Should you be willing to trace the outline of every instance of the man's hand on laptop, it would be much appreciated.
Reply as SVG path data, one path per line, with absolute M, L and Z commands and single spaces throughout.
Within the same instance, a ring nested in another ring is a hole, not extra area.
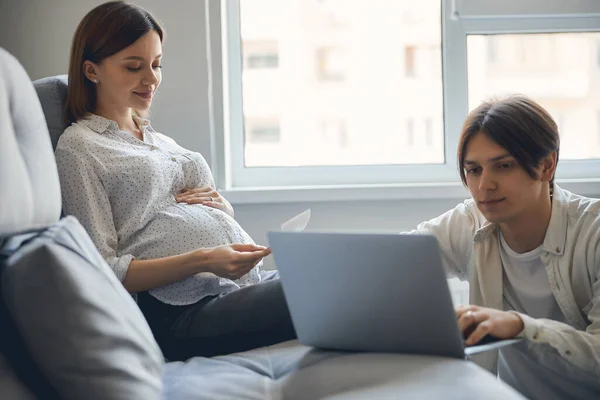
M 466 339 L 465 344 L 468 346 L 476 344 L 487 335 L 493 336 L 499 339 L 509 339 L 513 338 L 521 332 L 524 328 L 523 320 L 515 313 L 489 308 L 472 305 L 462 305 L 455 308 L 456 315 L 460 329 Z

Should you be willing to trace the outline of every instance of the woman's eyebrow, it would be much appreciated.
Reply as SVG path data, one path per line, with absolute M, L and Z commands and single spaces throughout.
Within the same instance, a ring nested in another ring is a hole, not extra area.
M 130 57 L 126 57 L 122 60 L 136 60 L 143 61 L 145 60 L 144 57 L 138 56 L 128 56 Z M 155 59 L 162 57 L 162 54 L 160 54 L 156 56 Z

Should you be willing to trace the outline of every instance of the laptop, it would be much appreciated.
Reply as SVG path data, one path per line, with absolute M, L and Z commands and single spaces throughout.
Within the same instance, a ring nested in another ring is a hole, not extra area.
M 426 354 L 459 358 L 517 343 L 521 339 L 499 340 L 487 340 L 482 344 L 466 347 L 463 336 L 459 329 L 446 276 L 442 264 L 440 248 L 435 237 L 424 235 L 336 233 L 329 232 L 273 231 L 268 233 L 268 240 L 280 277 L 284 293 L 299 341 L 306 345 L 330 350 Z

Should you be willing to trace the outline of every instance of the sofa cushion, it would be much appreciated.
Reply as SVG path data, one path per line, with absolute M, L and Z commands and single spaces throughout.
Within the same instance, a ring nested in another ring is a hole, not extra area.
M 34 400 L 36 397 L 17 376 L 10 362 L 0 353 L 0 399 L 19 400 Z
M 16 59 L 0 47 L 0 237 L 8 236 L 45 227 L 59 220 L 61 206 L 61 197 L 59 178 L 41 105 L 28 75 Z
M 1 264 L 1 282 L 2 294 L 6 307 L 28 350 L 42 372 L 63 399 L 160 399 L 163 359 L 160 350 L 140 310 L 93 245 L 85 230 L 74 217 L 67 217 L 23 243 L 14 244 L 15 238 L 5 244 L 4 251 L 10 254 Z
M 0 357 L 4 362 L 4 371 L 0 372 L 0 377 L 3 377 L 4 381 L 0 388 L 0 399 L 8 399 L 19 398 L 17 394 L 21 389 L 25 388 L 35 397 L 50 400 L 58 400 L 60 396 L 41 371 L 39 367 L 33 359 L 12 319 L 8 313 L 0 285 Z M 11 241 L 11 248 L 15 243 L 20 243 L 25 241 L 36 234 L 27 234 L 14 237 Z M 7 246 L 0 246 L 0 269 L 3 265 L 4 254 L 10 252 Z M 5 395 L 5 389 L 15 393 L 11 393 L 11 396 Z
M 40 100 L 47 124 L 52 144 L 52 147 L 55 151 L 60 135 L 63 133 L 67 126 L 64 116 L 64 109 L 67 95 L 68 81 L 67 75 L 58 75 L 37 80 L 32 83 Z
M 187 400 L 238 399 L 341 399 L 450 399 L 525 400 L 523 396 L 488 372 L 469 361 L 444 357 L 404 354 L 335 352 L 316 350 L 293 341 L 240 353 L 210 358 L 195 357 L 185 362 L 173 362 L 166 365 L 164 375 L 164 394 L 167 399 Z

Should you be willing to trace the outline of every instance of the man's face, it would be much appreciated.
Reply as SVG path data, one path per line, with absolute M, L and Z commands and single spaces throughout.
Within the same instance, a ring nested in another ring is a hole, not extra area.
M 480 132 L 469 141 L 466 147 L 463 167 L 466 173 L 466 179 L 468 188 L 479 209 L 488 221 L 498 223 L 508 223 L 513 222 L 535 209 L 539 205 L 543 195 L 548 195 L 543 179 L 548 175 L 543 173 L 544 168 L 541 164 L 536 170 L 540 179 L 533 179 L 517 162 L 506 149 L 495 143 L 485 134 Z

